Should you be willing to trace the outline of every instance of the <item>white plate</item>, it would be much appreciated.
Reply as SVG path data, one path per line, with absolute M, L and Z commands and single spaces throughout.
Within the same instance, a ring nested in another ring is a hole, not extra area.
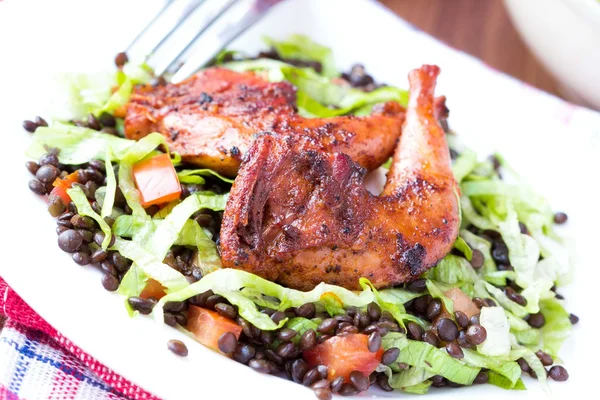
M 3 180 L 0 210 L 5 214 L 2 225 L 0 274 L 41 316 L 85 351 L 115 371 L 161 397 L 177 399 L 208 398 L 312 399 L 314 394 L 299 385 L 254 372 L 207 349 L 170 328 L 156 325 L 146 318 L 128 319 L 123 306 L 123 299 L 102 289 L 98 271 L 77 266 L 56 245 L 55 224 L 45 209 L 43 201 L 30 193 L 26 183 L 29 177 L 23 165 L 28 136 L 20 126 L 22 120 L 37 115 L 56 97 L 45 89 L 50 71 L 103 69 L 109 67 L 115 53 L 123 47 L 158 6 L 157 2 L 111 0 L 100 2 L 0 2 L 0 136 L 5 152 L 0 158 Z M 597 290 L 596 234 L 599 224 L 597 206 L 598 166 L 596 158 L 600 153 L 600 115 L 585 109 L 573 107 L 488 69 L 475 60 L 442 45 L 404 23 L 378 4 L 364 0 L 291 0 L 280 5 L 235 44 L 251 52 L 261 47 L 260 34 L 280 37 L 297 32 L 308 34 L 332 48 L 341 69 L 361 61 L 379 81 L 406 87 L 408 71 L 425 63 L 437 63 L 442 69 L 438 93 L 447 95 L 451 113 L 450 124 L 461 134 L 465 142 L 483 154 L 499 149 L 535 188 L 551 199 L 556 209 L 569 212 L 567 232 L 574 237 L 576 274 L 572 286 L 561 291 L 567 296 L 567 307 L 582 318 L 561 353 L 571 376 L 568 382 L 549 384 L 557 399 L 593 383 L 591 366 L 598 348 L 590 338 L 598 324 L 594 322 Z M 486 398 L 531 398 L 544 395 L 538 384 L 526 379 L 530 392 L 508 392 L 487 385 L 453 390 L 432 390 L 428 396 L 440 397 Z M 167 351 L 166 342 L 174 337 L 186 341 L 191 354 L 182 359 Z

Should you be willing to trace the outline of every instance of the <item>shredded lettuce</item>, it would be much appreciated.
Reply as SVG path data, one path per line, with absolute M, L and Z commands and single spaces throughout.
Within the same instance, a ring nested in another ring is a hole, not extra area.
M 115 174 L 112 166 L 110 153 L 111 153 L 110 149 L 107 149 L 105 158 L 106 182 L 107 182 L 103 200 L 101 208 L 101 215 L 103 218 L 111 215 L 113 208 L 116 192 L 117 184 Z
M 505 313 L 503 307 L 482 307 L 480 315 L 480 325 L 486 329 L 487 335 L 486 340 L 481 344 L 477 346 L 478 352 L 484 355 L 493 356 L 505 356 L 509 355 L 511 348 L 510 334 L 509 331 L 510 327 Z
M 189 285 L 188 281 L 181 273 L 170 267 L 162 262 L 162 258 L 159 258 L 154 254 L 146 249 L 137 242 L 117 238 L 114 245 L 111 249 L 118 251 L 125 257 L 131 259 L 138 267 L 144 273 L 145 277 L 149 277 L 157 281 L 165 288 L 167 292 L 175 292 L 180 290 Z
M 541 336 L 544 351 L 554 357 L 558 357 L 558 352 L 563 342 L 569 335 L 571 331 L 572 325 L 569 318 L 569 314 L 562 306 L 558 300 L 554 299 L 547 299 L 540 302 L 540 309 L 545 318 L 545 323 L 541 330 Z
M 341 287 L 322 283 L 309 292 L 304 292 L 287 288 L 242 270 L 228 269 L 219 269 L 205 276 L 200 280 L 175 293 L 171 293 L 161 299 L 158 305 L 154 309 L 154 316 L 157 321 L 162 321 L 162 306 L 169 301 L 182 301 L 210 289 L 226 298 L 231 302 L 239 307 L 240 315 L 252 323 L 256 322 L 260 324 L 259 328 L 269 330 L 277 329 L 278 325 L 274 323 L 267 316 L 268 322 L 261 317 L 257 317 L 256 313 L 265 316 L 257 310 L 254 302 L 246 297 L 239 291 L 243 288 L 250 288 L 265 295 L 280 299 L 278 310 L 284 310 L 290 307 L 297 307 L 310 302 L 315 303 L 321 303 L 322 295 L 333 294 L 346 306 L 364 307 L 376 300 L 370 288 L 366 287 L 362 292 L 356 293 Z
M 182 170 L 177 173 L 179 179 L 181 183 L 196 184 L 204 184 L 205 180 L 201 176 L 212 176 L 217 178 L 224 182 L 229 183 L 233 185 L 234 179 L 227 178 L 210 169 L 195 169 L 193 170 Z
M 67 193 L 77 208 L 78 213 L 83 216 L 87 216 L 94 219 L 99 225 L 105 236 L 101 248 L 106 249 L 110 243 L 112 235 L 111 229 L 101 216 L 96 213 L 92 208 L 83 190 L 79 186 L 75 186 L 67 190 Z
M 465 385 L 471 385 L 480 370 L 480 368 L 469 365 L 452 357 L 445 351 L 429 344 L 425 342 L 410 340 L 403 334 L 392 332 L 384 336 L 382 344 L 384 349 L 388 349 L 392 347 L 396 347 L 400 349 L 400 354 L 397 361 L 413 366 L 421 368 L 436 375 L 440 375 L 453 382 Z
M 331 49 L 315 42 L 306 35 L 296 34 L 291 34 L 287 39 L 279 41 L 273 39 L 267 36 L 263 36 L 263 41 L 274 49 L 281 58 L 288 59 L 294 59 L 304 61 L 316 61 L 320 63 L 322 67 L 322 74 L 327 77 L 333 78 L 340 74 L 336 69 Z

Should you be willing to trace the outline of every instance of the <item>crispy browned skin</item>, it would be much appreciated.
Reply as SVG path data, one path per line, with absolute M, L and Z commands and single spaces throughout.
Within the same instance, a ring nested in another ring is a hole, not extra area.
M 322 281 L 358 290 L 360 277 L 366 277 L 377 287 L 385 287 L 412 280 L 434 265 L 451 250 L 459 229 L 458 188 L 451 171 L 449 152 L 444 133 L 434 114 L 434 87 L 439 68 L 435 66 L 424 66 L 410 73 L 410 101 L 403 131 L 382 195 L 375 196 L 366 191 L 363 182 L 366 171 L 342 153 L 326 153 L 305 148 L 301 142 L 266 134 L 259 137 L 253 144 L 234 184 L 224 214 L 220 237 L 223 264 L 227 267 L 243 269 L 293 288 L 309 290 Z
M 147 86 L 136 89 L 130 100 L 125 121 L 125 135 L 131 139 L 138 139 L 156 130 L 164 135 L 171 149 L 180 153 L 186 162 L 209 168 L 229 176 L 235 176 L 243 157 L 257 133 L 269 131 L 276 134 L 302 136 L 317 149 L 330 152 L 344 152 L 366 169 L 375 169 L 391 156 L 400 133 L 405 111 L 396 103 L 383 103 L 376 114 L 366 117 L 347 116 L 321 119 L 309 119 L 299 116 L 295 110 L 296 99 L 295 90 L 288 82 L 270 83 L 252 73 L 240 73 L 221 68 L 211 68 L 200 72 L 182 83 L 154 88 Z

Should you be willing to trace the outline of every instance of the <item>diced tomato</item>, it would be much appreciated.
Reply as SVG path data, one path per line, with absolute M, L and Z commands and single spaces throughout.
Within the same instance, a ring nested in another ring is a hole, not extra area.
M 138 162 L 133 167 L 133 176 L 137 187 L 140 192 L 142 202 L 142 206 L 147 207 L 156 204 L 164 203 L 178 199 L 181 193 L 181 186 L 175 170 L 168 154 L 162 154 L 146 160 Z
M 143 291 L 141 292 L 140 297 L 146 299 L 150 297 L 155 297 L 153 298 L 159 299 L 166 295 L 165 289 L 159 282 L 155 280 L 150 278 L 147 282 L 145 287 Z
M 218 352 L 218 341 L 221 335 L 228 332 L 232 333 L 239 339 L 242 329 L 236 322 L 220 315 L 216 312 L 195 306 L 189 306 L 188 311 L 188 321 L 186 329 L 194 334 L 196 339 L 204 345 Z
M 57 186 L 53 188 L 48 197 L 48 199 L 52 196 L 56 196 L 60 197 L 65 205 L 69 204 L 71 200 L 69 195 L 67 194 L 66 189 L 61 186 Z
M 370 352 L 368 348 L 368 336 L 364 334 L 349 334 L 334 336 L 313 348 L 303 351 L 303 359 L 308 363 L 311 368 L 320 364 L 324 365 L 328 367 L 328 379 L 332 380 L 342 375 L 347 382 L 351 372 L 356 370 L 361 372 L 367 377 L 376 369 L 380 362 L 383 352 L 383 348 L 374 353 Z
M 461 311 L 465 313 L 469 318 L 480 313 L 480 311 L 470 298 L 459 288 L 452 288 L 444 293 L 449 299 L 453 301 L 454 305 L 454 311 Z
M 69 196 L 66 191 L 67 189 L 71 188 L 73 183 L 77 182 L 78 178 L 78 172 L 74 172 L 63 178 L 57 178 L 53 183 L 54 187 L 50 194 L 50 196 L 54 195 L 59 197 L 63 200 L 64 204 L 68 204 L 71 200 Z

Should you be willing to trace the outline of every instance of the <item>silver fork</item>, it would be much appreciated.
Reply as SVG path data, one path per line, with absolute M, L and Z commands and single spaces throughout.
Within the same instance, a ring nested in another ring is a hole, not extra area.
M 142 31 L 138 34 L 125 51 L 130 57 L 143 58 L 154 70 L 157 77 L 166 73 L 172 74 L 170 81 L 174 83 L 182 81 L 213 60 L 218 53 L 265 15 L 270 8 L 283 0 L 167 0 L 165 4 Z

